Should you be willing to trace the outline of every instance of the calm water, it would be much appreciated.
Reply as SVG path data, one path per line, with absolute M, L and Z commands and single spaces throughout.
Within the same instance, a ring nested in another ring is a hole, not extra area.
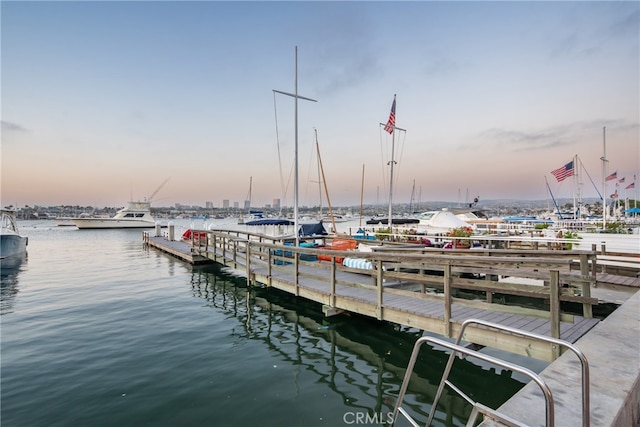
M 44 222 L 21 222 L 22 232 L 29 237 L 28 258 L 17 271 L 1 273 L 1 422 L 3 426 L 141 426 L 201 426 L 208 425 L 263 426 L 327 426 L 358 425 L 357 418 L 369 413 L 369 425 L 383 425 L 392 409 L 413 345 L 422 332 L 353 316 L 323 317 L 320 306 L 276 291 L 259 288 L 246 289 L 245 279 L 231 277 L 215 267 L 192 267 L 157 251 L 143 249 L 140 231 L 110 230 L 79 230 Z M 468 393 L 494 407 L 500 404 L 523 386 L 523 379 L 467 361 L 456 362 L 454 377 Z M 424 424 L 447 354 L 433 349 L 426 349 L 407 398 L 410 411 Z M 471 409 L 459 398 L 447 394 L 437 416 L 437 425 L 464 425 Z M 539 371 L 545 366 L 539 362 L 528 362 L 527 367 Z M 383 422 L 370 422 L 375 413 Z

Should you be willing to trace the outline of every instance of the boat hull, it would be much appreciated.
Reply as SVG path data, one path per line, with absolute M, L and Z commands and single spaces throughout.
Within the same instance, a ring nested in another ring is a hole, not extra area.
M 23 236 L 11 234 L 0 235 L 0 261 L 2 268 L 10 268 L 14 263 L 18 264 L 23 260 L 26 255 L 26 249 L 28 241 L 28 238 Z
M 151 228 L 155 227 L 155 221 L 132 219 L 98 218 L 88 218 L 84 219 L 72 219 L 73 222 L 78 229 L 134 229 Z

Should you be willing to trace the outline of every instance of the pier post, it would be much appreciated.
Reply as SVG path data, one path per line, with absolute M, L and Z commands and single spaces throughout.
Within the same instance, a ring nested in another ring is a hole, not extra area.
M 583 280 L 581 292 L 583 297 L 591 297 L 591 284 L 593 278 L 593 283 L 595 283 L 595 277 L 591 277 L 589 274 L 589 260 L 587 254 L 580 254 L 580 262 L 581 276 Z M 583 303 L 583 316 L 586 318 L 593 318 L 593 314 L 592 305 L 587 303 Z
M 161 237 L 161 226 L 160 222 L 156 222 L 155 225 L 155 237 Z
M 296 297 L 300 296 L 299 279 L 299 254 L 297 251 L 297 247 L 294 247 L 293 255 L 294 259 L 294 275 L 295 293 Z M 335 263 L 335 258 L 333 258 L 333 263 Z
M 168 225 L 168 239 L 169 241 L 173 241 L 174 240 L 175 230 L 175 225 L 171 222 L 169 222 Z
M 591 262 L 591 274 L 593 281 L 593 286 L 597 288 L 597 246 L 596 244 L 592 244 L 592 248 L 593 256 Z
M 550 323 L 551 321 L 550 330 L 551 337 L 558 339 L 560 338 L 560 300 L 559 277 L 559 270 L 551 270 L 550 273 Z M 560 356 L 560 350 L 557 345 L 552 348 L 552 354 L 554 359 Z
M 336 304 L 336 267 L 335 258 L 332 258 L 331 269 L 331 283 L 330 281 L 331 289 L 330 301 L 332 309 L 333 308 L 335 308 Z
M 378 260 L 377 263 L 378 270 L 377 271 L 377 282 L 376 286 L 377 296 L 377 301 L 376 314 L 378 320 L 383 320 L 383 286 L 384 278 L 383 280 L 382 260 Z
M 246 239 L 245 244 L 246 265 L 247 287 L 251 287 L 252 284 L 251 279 L 251 266 L 250 268 L 251 262 L 250 263 L 251 254 L 251 250 L 250 241 Z
M 452 277 L 451 270 L 451 264 L 447 263 L 444 267 L 444 326 L 444 331 L 443 335 L 448 338 L 452 337 L 451 330 L 451 299 L 452 301 L 451 288 Z

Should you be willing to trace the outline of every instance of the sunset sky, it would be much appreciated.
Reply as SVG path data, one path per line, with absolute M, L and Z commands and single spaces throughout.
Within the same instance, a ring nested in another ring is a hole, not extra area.
M 468 195 L 488 199 L 547 199 L 545 177 L 556 197 L 572 197 L 572 179 L 557 182 L 550 172 L 577 157 L 602 192 L 603 126 L 606 130 L 607 171 L 625 179 L 620 192 L 640 174 L 640 2 L 576 2 L 169 2 L 1 2 L 2 93 L 1 204 L 123 206 L 127 200 L 148 197 L 167 178 L 171 178 L 154 198 L 154 206 L 185 204 L 222 206 L 223 198 L 238 203 L 247 197 L 252 178 L 252 206 L 262 206 L 279 197 L 286 206 L 293 204 L 294 100 L 272 91 L 294 92 L 294 49 L 298 46 L 298 93 L 319 102 L 299 101 L 299 192 L 301 205 L 318 205 L 319 191 L 314 129 L 317 135 L 329 195 L 334 206 L 359 205 L 364 172 L 364 203 L 388 203 L 391 138 L 379 124 L 387 122 L 393 98 L 397 94 L 396 125 L 407 130 L 396 134 L 394 202 L 409 203 L 414 188 L 414 201 L 460 201 Z M 584 173 L 583 196 L 597 197 L 596 190 Z M 615 182 L 608 182 L 607 193 L 613 193 Z

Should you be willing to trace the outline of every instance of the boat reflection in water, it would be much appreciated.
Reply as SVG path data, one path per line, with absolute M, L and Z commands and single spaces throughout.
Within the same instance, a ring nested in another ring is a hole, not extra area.
M 13 258 L 10 264 L 5 267 L 4 262 L 0 270 L 0 315 L 4 315 L 13 312 L 13 307 L 16 296 L 19 291 L 18 285 L 21 268 L 27 261 L 27 256 L 26 253 L 19 257 Z

